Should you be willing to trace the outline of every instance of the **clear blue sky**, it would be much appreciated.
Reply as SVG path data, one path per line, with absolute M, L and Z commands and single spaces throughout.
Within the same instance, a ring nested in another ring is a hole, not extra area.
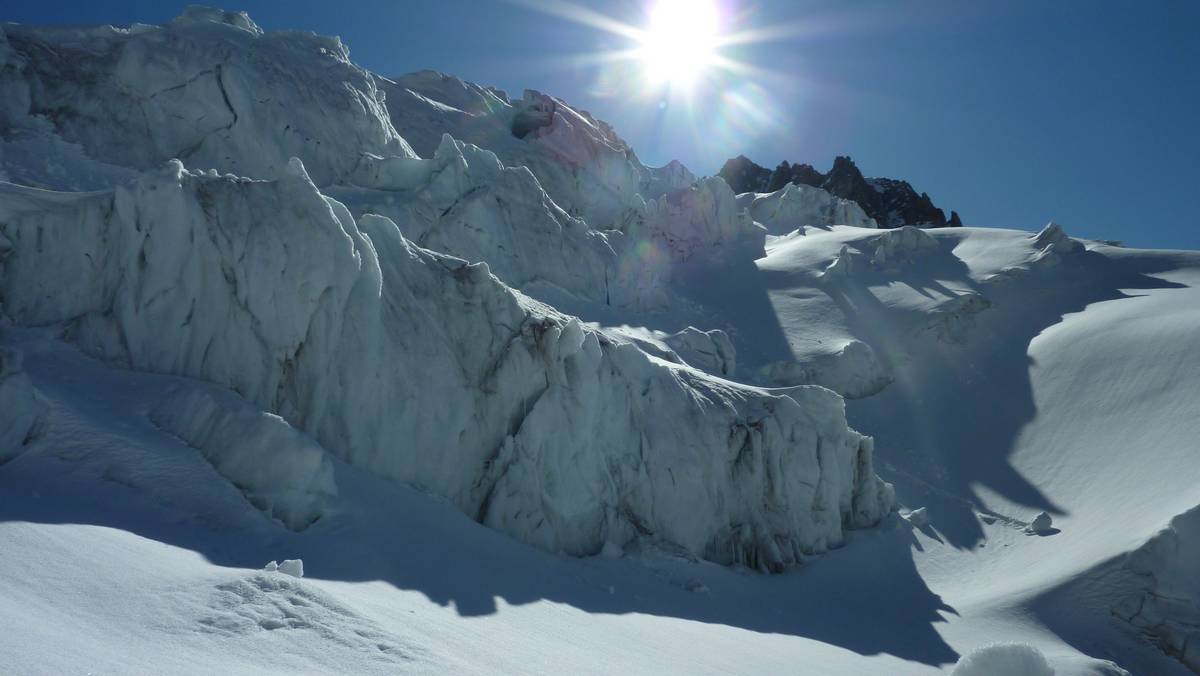
M 714 173 L 725 158 L 741 153 L 770 168 L 784 158 L 828 168 L 835 154 L 850 154 L 866 174 L 905 178 L 944 207 L 958 209 L 968 224 L 1034 229 L 1052 218 L 1080 236 L 1119 239 L 1132 246 L 1200 249 L 1200 38 L 1200 0 L 1165 0 L 1148 2 L 1015 0 L 972 2 L 949 0 L 836 2 L 803 0 L 732 0 L 740 28 L 799 27 L 779 40 L 728 48 L 727 55 L 771 72 L 698 87 L 690 110 L 675 100 L 665 107 L 626 95 L 620 78 L 572 55 L 623 48 L 627 43 L 617 36 L 499 0 L 292 1 L 241 0 L 225 9 L 245 9 L 264 29 L 301 29 L 342 36 L 356 62 L 385 75 L 432 68 L 507 90 L 516 97 L 526 87 L 557 95 L 611 122 L 647 163 L 660 164 L 677 157 L 699 174 Z M 151 0 L 53 2 L 5 3 L 0 20 L 34 23 L 160 23 L 175 16 L 186 2 Z M 581 3 L 632 24 L 641 21 L 638 2 L 619 1 Z M 752 105 L 750 114 L 729 105 L 735 97 Z

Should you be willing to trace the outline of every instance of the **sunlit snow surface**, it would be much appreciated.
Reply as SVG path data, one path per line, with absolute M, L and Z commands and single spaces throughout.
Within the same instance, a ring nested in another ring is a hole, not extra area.
M 870 229 L 859 210 L 816 189 L 736 197 L 720 180 L 699 181 L 681 165 L 647 169 L 607 125 L 534 91 L 521 99 L 428 72 L 386 80 L 353 66 L 339 41 L 303 34 L 264 34 L 244 15 L 197 9 L 168 28 L 34 29 L 5 25 L 0 36 L 0 170 L 13 183 L 87 195 L 0 185 L 0 569 L 0 664 L 11 673 L 949 673 L 955 666 L 1040 664 L 1036 656 L 989 644 L 1028 644 L 1060 674 L 1183 674 L 1195 663 L 1200 602 L 1195 584 L 1200 426 L 1200 254 L 1127 250 L 1070 238 L 1068 231 Z M 265 567 L 302 559 L 303 578 Z M 1053 518 L 1051 529 L 1027 528 L 1041 511 Z

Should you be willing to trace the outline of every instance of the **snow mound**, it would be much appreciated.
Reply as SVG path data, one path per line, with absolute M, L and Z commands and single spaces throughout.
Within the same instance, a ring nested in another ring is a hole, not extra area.
M 726 333 L 718 329 L 703 331 L 690 326 L 681 331 L 666 337 L 663 341 L 686 363 L 709 373 L 724 377 L 732 377 L 736 371 L 736 351 Z
M 13 249 L 0 268 L 6 311 L 21 324 L 75 321 L 77 340 L 86 350 L 122 357 L 132 368 L 197 377 L 231 388 L 262 409 L 276 413 L 352 464 L 443 496 L 476 520 L 545 549 L 583 556 L 638 539 L 666 543 L 718 562 L 772 571 L 844 542 L 845 529 L 873 525 L 893 508 L 892 489 L 873 472 L 873 441 L 847 428 L 843 399 L 822 388 L 802 388 L 780 397 L 665 364 L 509 290 L 486 267 L 417 248 L 385 217 L 368 215 L 356 221 L 344 205 L 320 194 L 297 160 L 278 181 L 256 181 L 188 172 L 177 161 L 113 192 L 70 196 L 6 186 L 9 208 L 0 228 Z
M 351 172 L 364 154 L 414 156 L 389 121 L 383 95 L 371 74 L 350 62 L 347 48 L 338 39 L 297 32 L 264 33 L 244 14 L 192 6 L 177 20 L 160 27 L 140 25 L 130 29 L 55 27 L 4 26 L 7 38 L 0 47 L 0 129 L 6 137 L 18 130 L 79 145 L 94 159 L 143 171 L 175 157 L 195 166 L 263 178 L 277 177 L 291 156 L 301 157 L 318 184 L 332 183 Z M 70 147 L 47 142 L 45 149 L 64 152 Z M 68 187 L 51 182 L 53 177 L 44 177 L 46 187 Z M 62 164 L 80 163 L 66 156 Z
M 999 643 L 976 649 L 958 660 L 951 676 L 1053 676 L 1055 672 L 1041 652 L 1029 644 L 1013 643 Z
M 293 530 L 301 530 L 323 516 L 328 500 L 337 495 L 332 464 L 324 449 L 307 435 L 295 429 L 280 417 L 255 410 L 233 396 L 209 390 L 187 388 L 174 391 L 149 412 L 150 419 L 160 428 L 178 437 L 199 451 L 219 473 L 243 491 L 249 501 L 268 515 L 277 518 Z
M 0 349 L 0 465 L 10 460 L 21 452 L 36 437 L 45 415 L 46 409 L 30 379 L 21 368 L 21 353 L 8 349 Z
M 837 224 L 869 228 L 877 228 L 876 223 L 855 202 L 834 196 L 823 189 L 801 184 L 789 183 L 783 189 L 770 193 L 743 193 L 736 196 L 739 208 L 748 209 L 753 220 L 763 225 L 771 235 L 782 235 L 806 226 L 824 226 Z
M 1121 602 L 1114 611 L 1117 615 L 1148 634 L 1169 653 L 1175 656 L 1191 669 L 1200 672 L 1200 548 L 1200 507 L 1196 507 L 1172 519 L 1168 527 L 1128 556 L 1125 566 L 1140 579 L 1139 592 Z

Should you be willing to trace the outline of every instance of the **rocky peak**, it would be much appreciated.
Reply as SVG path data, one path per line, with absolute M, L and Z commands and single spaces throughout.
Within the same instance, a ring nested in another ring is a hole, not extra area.
M 725 163 L 718 175 L 725 179 L 736 193 L 753 192 L 774 192 L 791 183 L 821 188 L 841 198 L 853 200 L 883 228 L 894 228 L 909 225 L 925 227 L 957 227 L 962 225 L 960 217 L 952 211 L 949 220 L 941 209 L 935 206 L 927 193 L 918 193 L 907 181 L 885 178 L 866 178 L 849 156 L 837 156 L 829 173 L 822 173 L 809 164 L 783 162 L 771 171 L 740 155 Z

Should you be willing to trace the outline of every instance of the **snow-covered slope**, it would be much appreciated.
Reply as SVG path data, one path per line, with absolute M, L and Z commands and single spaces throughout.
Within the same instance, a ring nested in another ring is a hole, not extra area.
M 971 228 L 875 230 L 857 205 L 799 185 L 768 195 L 737 196 L 720 178 L 698 180 L 680 164 L 648 169 L 607 124 L 537 91 L 521 98 L 428 71 L 389 80 L 354 66 L 336 38 L 261 32 L 246 15 L 196 8 L 166 27 L 48 29 L 3 25 L 0 46 L 0 364 L 0 599 L 0 662 L 19 673 L 103 672 L 804 673 L 924 674 L 1010 665 L 1049 665 L 1058 674 L 1183 674 L 1195 651 L 1194 555 L 1200 366 L 1200 254 L 1127 250 L 1072 238 L 1056 224 L 1034 233 Z

